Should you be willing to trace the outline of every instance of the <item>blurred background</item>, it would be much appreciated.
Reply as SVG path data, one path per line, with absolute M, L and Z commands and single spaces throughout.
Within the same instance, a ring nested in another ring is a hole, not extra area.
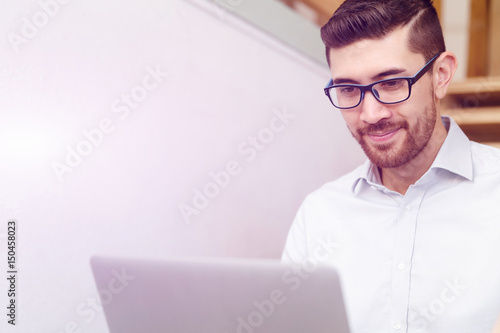
M 1 332 L 107 332 L 102 309 L 92 303 L 98 297 L 88 260 L 95 255 L 141 258 L 193 257 L 280 258 L 289 226 L 303 198 L 313 190 L 362 164 L 365 157 L 349 133 L 339 113 L 332 108 L 322 89 L 330 76 L 318 30 L 336 8 L 340 1 L 202 0 L 124 0 L 120 1 L 26 0 L 19 2 L 0 0 L 3 9 L 0 15 L 0 237 L 0 258 L 7 257 L 7 221 L 17 221 L 17 326 L 0 321 Z M 499 38 L 499 1 L 437 0 L 448 48 L 459 56 L 460 67 L 446 103 L 446 112 L 453 115 L 473 139 L 498 146 L 500 121 Z M 0 281 L 0 304 L 8 304 L 6 279 Z M 3 259 L 2 270 L 7 275 L 7 259 Z

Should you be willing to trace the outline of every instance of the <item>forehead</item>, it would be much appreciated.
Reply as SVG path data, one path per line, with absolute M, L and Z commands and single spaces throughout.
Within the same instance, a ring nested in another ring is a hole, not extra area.
M 422 54 L 415 53 L 410 50 L 407 43 L 408 27 L 397 29 L 380 39 L 364 39 L 340 48 L 331 49 L 329 54 L 330 58 L 330 67 L 333 79 L 340 78 L 347 78 L 362 82 L 369 83 L 370 78 L 389 69 L 396 68 L 400 68 L 406 71 L 401 75 L 414 75 L 417 70 L 422 66 L 425 60 Z

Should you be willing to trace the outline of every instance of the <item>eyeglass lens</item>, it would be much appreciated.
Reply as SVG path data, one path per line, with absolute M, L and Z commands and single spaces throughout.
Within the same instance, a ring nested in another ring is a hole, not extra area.
M 393 80 L 387 80 L 374 84 L 371 89 L 372 94 L 382 103 L 395 103 L 400 102 L 408 98 L 410 90 L 408 79 L 395 79 Z M 330 88 L 330 94 L 333 104 L 337 107 L 346 108 L 353 107 L 359 104 L 362 98 L 362 91 L 360 87 L 349 85 L 342 85 Z

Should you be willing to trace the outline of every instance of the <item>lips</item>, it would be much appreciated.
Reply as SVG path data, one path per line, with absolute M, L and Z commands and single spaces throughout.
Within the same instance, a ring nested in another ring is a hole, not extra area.
M 380 143 L 381 142 L 386 142 L 393 138 L 400 130 L 402 128 L 397 128 L 390 130 L 386 130 L 382 132 L 377 132 L 367 133 L 367 136 L 374 142 Z

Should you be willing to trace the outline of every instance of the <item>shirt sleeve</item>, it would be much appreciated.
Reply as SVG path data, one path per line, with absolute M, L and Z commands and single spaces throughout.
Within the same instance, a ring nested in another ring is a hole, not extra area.
M 281 261 L 287 263 L 298 264 L 302 262 L 306 259 L 308 254 L 307 247 L 307 239 L 305 223 L 305 201 L 299 209 L 289 231 L 282 256 Z

